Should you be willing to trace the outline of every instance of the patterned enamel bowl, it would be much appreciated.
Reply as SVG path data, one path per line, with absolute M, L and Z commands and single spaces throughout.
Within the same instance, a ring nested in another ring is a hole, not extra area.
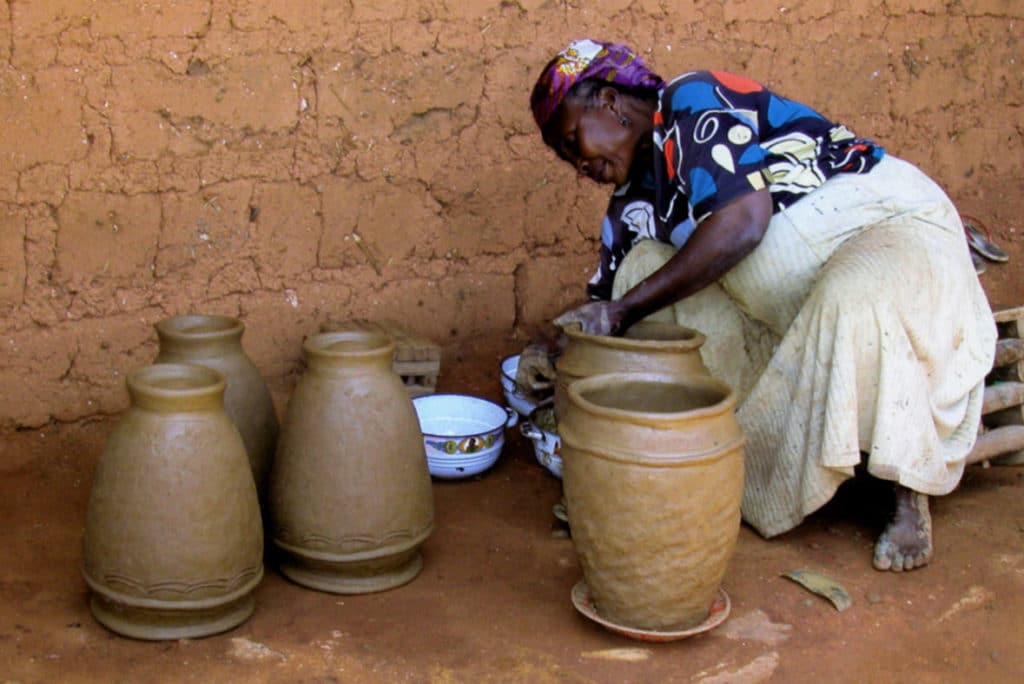
M 517 374 L 520 356 L 518 354 L 504 358 L 501 363 L 501 384 L 506 405 L 512 408 L 521 416 L 526 417 L 537 407 L 537 403 L 520 389 L 515 380 Z
M 553 406 L 547 405 L 536 408 L 529 414 L 528 419 L 520 423 L 519 427 L 522 435 L 532 441 L 536 460 L 556 477 L 562 479 L 562 460 L 560 456 L 561 440 L 557 432 L 557 422 L 555 418 Z
M 519 417 L 515 411 L 483 398 L 458 394 L 432 394 L 418 397 L 413 400 L 421 428 L 429 471 L 435 478 L 458 479 L 478 474 L 490 468 L 497 460 L 504 444 L 504 428 L 516 425 Z

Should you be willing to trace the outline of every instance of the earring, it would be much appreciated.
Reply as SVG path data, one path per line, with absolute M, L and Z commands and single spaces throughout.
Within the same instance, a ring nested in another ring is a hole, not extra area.
M 624 127 L 629 127 L 630 125 L 630 120 L 624 116 L 620 116 L 619 123 Z

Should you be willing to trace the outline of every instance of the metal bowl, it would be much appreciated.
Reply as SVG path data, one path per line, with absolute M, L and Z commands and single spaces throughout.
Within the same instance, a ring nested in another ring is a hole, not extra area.
M 457 479 L 479 474 L 494 465 L 500 455 L 504 442 L 504 428 L 516 425 L 519 416 L 512 410 L 484 398 L 459 394 L 430 394 L 413 399 L 423 437 L 425 453 L 431 475 L 446 479 Z
M 521 416 L 525 418 L 538 406 L 537 401 L 528 396 L 516 382 L 516 377 L 520 356 L 517 354 L 504 358 L 501 363 L 501 384 L 506 405 L 513 409 Z
M 554 409 L 551 404 L 536 407 L 529 415 L 528 419 L 520 422 L 520 430 L 523 436 L 532 441 L 536 460 L 560 480 L 562 476 L 562 461 L 559 455 L 561 440 L 557 432 L 557 424 L 554 414 Z

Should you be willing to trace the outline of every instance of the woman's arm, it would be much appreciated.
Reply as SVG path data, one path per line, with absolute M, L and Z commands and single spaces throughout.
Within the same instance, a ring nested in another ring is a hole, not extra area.
M 584 331 L 594 334 L 621 334 L 633 324 L 660 309 L 695 293 L 718 280 L 757 246 L 764 235 L 772 215 L 772 202 L 769 192 L 765 189 L 743 195 L 715 212 L 700 224 L 683 247 L 662 267 L 629 291 L 619 300 L 603 302 L 591 302 L 560 316 L 555 322 L 562 326 L 579 321 Z

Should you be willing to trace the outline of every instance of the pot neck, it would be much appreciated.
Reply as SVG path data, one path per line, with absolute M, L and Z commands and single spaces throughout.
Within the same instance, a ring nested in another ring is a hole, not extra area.
M 358 331 L 344 331 L 317 334 L 308 338 L 303 345 L 306 363 L 310 370 L 317 372 L 346 374 L 385 370 L 391 372 L 393 365 L 394 345 L 390 338 L 377 333 Z
M 165 319 L 155 324 L 160 344 L 161 352 L 199 357 L 242 351 L 241 340 L 245 328 L 240 320 L 228 316 L 208 315 L 184 315 Z
M 158 412 L 187 412 L 223 409 L 223 397 L 226 384 L 224 376 L 219 372 L 206 367 L 186 364 L 159 363 L 133 370 L 128 376 L 127 385 L 132 405 L 141 409 Z

